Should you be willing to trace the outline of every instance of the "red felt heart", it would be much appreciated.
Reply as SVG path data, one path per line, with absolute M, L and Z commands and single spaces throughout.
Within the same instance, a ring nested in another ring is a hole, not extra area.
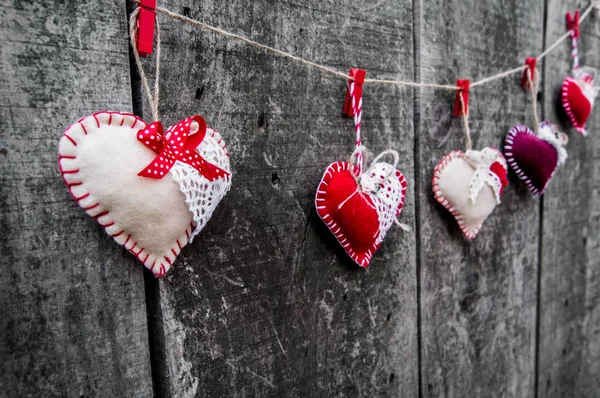
M 512 128 L 506 137 L 504 149 L 506 159 L 508 163 L 520 179 L 524 181 L 531 192 L 535 197 L 544 193 L 548 184 L 559 164 L 559 154 L 557 148 L 549 142 L 539 137 L 529 128 L 523 125 L 519 125 Z M 546 128 L 547 124 L 542 123 L 540 129 Z
M 384 163 L 377 163 L 366 173 L 361 176 L 361 180 L 365 185 L 369 179 L 373 182 L 375 191 L 367 193 L 357 182 L 355 176 L 358 172 L 358 168 L 347 162 L 335 162 L 328 167 L 318 188 L 316 198 L 316 207 L 319 215 L 334 234 L 349 256 L 357 263 L 364 268 L 368 267 L 373 254 L 379 247 L 385 235 L 402 209 L 406 193 L 407 182 L 402 174 L 391 165 Z M 383 174 L 393 168 L 393 174 L 389 178 Z
M 592 109 L 593 105 L 594 94 L 590 93 L 593 89 L 593 85 L 588 74 L 579 79 L 568 77 L 564 80 L 561 91 L 561 97 L 563 106 L 572 124 L 577 131 L 583 135 L 587 135 L 585 128 L 585 124 L 588 119 Z

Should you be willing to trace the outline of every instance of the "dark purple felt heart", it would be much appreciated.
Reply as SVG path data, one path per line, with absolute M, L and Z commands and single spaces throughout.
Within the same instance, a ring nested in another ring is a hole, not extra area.
M 558 153 L 556 149 L 552 144 L 537 137 L 531 129 L 526 126 L 519 125 L 512 128 L 509 132 L 506 138 L 504 148 L 505 157 L 508 163 L 521 180 L 525 181 L 526 185 L 535 197 L 544 193 L 549 182 L 558 166 Z

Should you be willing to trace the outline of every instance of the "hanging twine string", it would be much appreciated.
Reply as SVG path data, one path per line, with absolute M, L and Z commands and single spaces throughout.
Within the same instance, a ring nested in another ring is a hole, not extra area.
M 138 6 L 132 13 L 130 17 L 130 39 L 136 64 L 141 76 L 142 84 L 145 90 L 146 96 L 151 107 L 154 121 L 158 121 L 159 119 L 158 109 L 159 99 L 159 87 L 160 65 L 160 47 L 161 41 L 158 19 L 157 17 L 155 22 L 156 30 L 156 51 L 155 55 L 156 61 L 155 73 L 154 96 L 152 94 L 148 80 L 144 72 L 137 47 L 136 39 L 137 31 L 137 18 L 140 11 Z
M 156 11 L 171 18 L 232 39 L 241 41 L 249 45 L 305 65 L 346 80 L 355 80 L 347 74 L 317 63 L 302 58 L 295 55 L 257 42 L 248 38 L 182 15 L 161 7 L 156 7 Z M 455 91 L 461 88 L 454 85 L 447 85 L 431 83 L 421 83 L 398 80 L 374 79 L 365 79 L 363 83 L 381 84 L 451 90 Z M 521 66 L 471 83 L 471 87 L 479 86 L 523 71 L 525 67 Z M 568 31 L 536 58 L 539 60 L 546 56 L 559 45 L 570 36 L 572 31 Z M 587 18 L 587 17 L 595 8 L 600 6 L 600 0 L 594 0 L 580 17 L 580 23 Z
M 465 133 L 465 142 L 466 150 L 472 150 L 472 143 L 471 139 L 470 132 L 468 117 L 468 110 L 466 109 L 466 105 L 464 100 L 463 95 L 458 95 L 461 105 L 461 114 L 462 116 Z
M 527 69 L 526 73 L 527 75 L 527 87 L 530 89 L 532 106 L 533 118 L 536 135 L 538 133 L 539 127 L 539 122 L 537 114 L 537 94 L 539 86 L 540 81 L 539 72 L 536 67 L 534 74 L 534 81 L 532 81 L 531 74 L 531 69 Z

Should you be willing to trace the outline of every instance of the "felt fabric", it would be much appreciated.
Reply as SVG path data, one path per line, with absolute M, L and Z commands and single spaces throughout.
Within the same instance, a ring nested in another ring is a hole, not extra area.
M 530 129 L 527 126 L 519 125 L 512 128 L 506 137 L 504 151 L 508 163 L 519 178 L 525 182 L 529 190 L 534 196 L 538 196 L 544 193 L 549 183 L 559 164 L 559 153 L 556 147 L 550 142 L 539 137 Z M 548 128 L 547 124 L 543 124 L 541 128 Z
M 358 264 L 365 268 L 369 266 L 372 256 L 379 247 L 387 232 L 402 209 L 406 193 L 407 184 L 404 176 L 390 165 L 383 162 L 373 165 L 360 178 L 362 186 L 358 184 L 355 176 L 358 172 L 358 168 L 347 162 L 337 162 L 330 165 L 326 170 L 317 191 L 315 202 L 318 214 L 333 233 L 349 256 Z
M 190 237 L 195 223 L 179 185 L 173 178 L 156 179 L 137 176 L 157 156 L 154 151 L 138 141 L 137 134 L 140 130 L 148 128 L 148 124 L 132 114 L 117 112 L 99 112 L 81 119 L 66 130 L 59 144 L 59 166 L 64 180 L 72 195 L 79 205 L 103 227 L 108 234 L 132 253 L 157 276 L 162 276 L 167 272 Z
M 567 76 L 564 81 L 561 90 L 561 98 L 563 106 L 574 128 L 583 135 L 587 135 L 585 124 L 590 116 L 594 101 L 595 93 L 593 86 L 592 81 L 583 77 L 576 79 Z
M 464 152 L 460 151 L 454 151 L 444 156 L 435 169 L 432 181 L 432 186 L 436 200 L 452 213 L 457 221 L 464 235 L 469 239 L 473 239 L 481 228 L 483 223 L 499 202 L 495 191 L 488 182 L 481 187 L 474 201 L 469 196 L 477 168 L 467 160 Z M 501 187 L 498 192 L 498 196 L 502 193 L 502 189 L 506 184 L 506 162 L 500 152 L 492 148 L 485 149 L 493 151 L 497 159 L 489 165 L 487 171 L 495 176 L 500 181 Z M 501 171 L 497 172 L 499 167 Z

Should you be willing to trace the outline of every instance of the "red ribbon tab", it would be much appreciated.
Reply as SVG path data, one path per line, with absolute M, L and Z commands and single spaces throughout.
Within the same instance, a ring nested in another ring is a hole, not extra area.
M 163 178 L 177 160 L 191 166 L 210 181 L 229 176 L 228 172 L 206 161 L 196 150 L 205 137 L 207 128 L 205 120 L 197 115 L 183 120 L 179 123 L 170 127 L 164 135 L 161 122 L 155 122 L 137 133 L 137 139 L 159 155 L 143 170 L 138 173 L 139 176 L 157 179 Z
M 350 69 L 349 75 L 355 80 L 350 80 L 347 88 L 343 111 L 345 115 L 350 116 L 354 116 L 354 110 L 352 106 L 352 97 L 353 95 L 357 103 L 362 97 L 363 86 L 366 74 L 365 70 L 353 68 L 354 69 Z M 352 95 L 350 91 L 350 84 L 354 82 L 354 89 Z
M 576 10 L 576 11 L 573 16 L 572 16 L 570 12 L 566 13 L 567 26 L 568 30 L 572 30 L 571 37 L 575 38 L 579 38 L 580 36 L 580 15 L 579 10 Z
M 137 35 L 136 39 L 137 47 L 140 56 L 144 57 L 152 53 L 154 36 L 156 12 L 155 14 L 156 0 L 141 0 L 137 23 Z
M 463 111 L 460 96 L 462 96 L 466 113 L 468 114 L 469 96 L 470 80 L 466 79 L 457 79 L 457 86 L 461 88 L 457 91 L 454 104 L 454 114 L 453 112 L 454 117 L 463 116 Z
M 532 89 L 531 84 L 528 84 L 528 78 L 527 74 L 529 70 L 531 74 L 531 81 L 534 82 L 535 80 L 535 72 L 536 68 L 537 60 L 536 58 L 527 58 L 526 61 L 526 66 L 527 66 L 523 73 L 521 84 L 522 89 L 528 88 L 526 89 Z

